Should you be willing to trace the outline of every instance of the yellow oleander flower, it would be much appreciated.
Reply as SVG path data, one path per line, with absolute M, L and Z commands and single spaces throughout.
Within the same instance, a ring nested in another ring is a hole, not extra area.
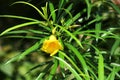
M 51 56 L 55 55 L 58 51 L 63 49 L 61 44 L 60 43 L 56 38 L 54 35 L 51 35 L 47 41 L 46 39 L 43 43 L 41 50 L 49 54 L 51 55 L 49 56 Z

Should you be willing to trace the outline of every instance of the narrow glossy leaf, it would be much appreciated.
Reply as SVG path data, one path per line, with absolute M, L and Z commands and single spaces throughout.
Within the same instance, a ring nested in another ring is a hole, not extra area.
M 113 68 L 112 72 L 110 74 L 107 78 L 106 80 L 115 80 L 115 68 Z
M 69 0 L 60 0 L 58 5 L 58 9 L 60 9 L 64 7 L 67 2 L 69 2 Z
M 59 17 L 61 13 L 60 9 L 64 7 L 65 1 L 66 0 L 60 0 L 58 6 L 58 11 L 59 9 L 57 17 Z
M 79 17 L 80 19 L 81 13 L 77 13 L 72 19 L 69 19 L 65 22 L 65 26 L 69 26 L 75 22 L 73 21 L 76 21 Z
M 113 68 L 109 67 L 111 66 L 105 65 L 104 65 L 107 70 L 111 71 L 111 72 L 107 78 L 106 80 L 109 80 L 110 75 L 111 76 L 113 69 Z M 119 78 L 120 78 L 120 74 L 117 72 L 115 72 L 115 75 Z M 120 67 L 118 67 L 119 71 L 120 71 Z M 115 70 L 116 69 L 118 68 L 115 68 Z M 116 70 L 116 71 L 117 71 L 118 70 Z
M 9 34 L 19 34 L 26 33 L 26 34 L 30 32 L 27 30 L 14 30 L 16 31 L 11 31 L 6 33 L 6 35 Z
M 60 0 L 58 6 L 59 9 L 63 7 L 65 2 L 65 0 Z
M 60 61 L 65 65 L 66 65 L 66 67 L 70 70 L 77 80 L 82 80 L 82 79 L 76 71 L 66 62 L 62 59 L 58 57 L 53 56 L 55 57 L 54 58 Z
M 84 49 L 80 41 L 81 40 L 79 40 L 70 32 L 63 27 L 58 25 L 55 26 L 58 26 L 60 28 L 73 38 L 76 42 L 76 44 L 77 42 L 79 46 Z
M 39 21 L 39 20 L 31 18 L 21 16 L 9 15 L 0 15 L 0 17 L 13 18 L 21 19 L 25 20 L 34 21 Z
M 85 1 L 87 5 L 87 18 L 91 17 L 90 16 L 91 11 L 91 7 L 90 0 L 85 0 Z
M 120 10 L 119 6 L 117 6 L 114 4 L 108 1 L 106 1 L 109 5 L 113 7 L 113 9 L 115 9 L 120 15 Z
M 94 45 L 92 45 L 94 44 L 84 43 L 91 46 L 95 51 L 98 56 L 100 53 L 99 49 Z
M 120 69 L 120 65 L 115 63 L 112 64 L 113 66 L 113 70 L 112 68 L 111 72 L 107 78 L 106 80 L 115 80 L 116 76 L 120 78 L 120 75 L 116 75 L 116 73 L 119 74 Z M 115 65 L 113 65 L 113 64 L 114 64 Z M 116 65 L 117 65 L 117 66 L 116 67 Z
M 78 67 L 72 59 L 63 52 L 61 51 L 58 52 L 67 59 L 68 59 L 68 60 L 75 68 L 79 73 L 81 75 L 85 75 L 84 74 Z M 62 59 L 62 58 L 61 57 L 61 59 Z M 64 59 L 63 58 L 63 60 L 64 60 Z M 83 76 L 83 77 L 84 77 L 85 76 Z
M 49 33 L 38 30 L 28 29 L 26 30 L 17 30 L 8 32 L 5 34 L 20 34 L 27 33 L 25 34 L 30 33 L 38 34 L 42 34 L 45 35 L 43 34 L 48 35 Z
M 104 38 L 103 38 L 99 36 L 97 36 L 91 33 L 86 33 L 85 31 L 85 34 L 83 30 L 83 33 L 82 31 L 80 32 L 76 33 L 80 35 L 81 34 L 82 35 L 83 34 L 85 35 L 83 36 L 88 36 L 92 38 L 92 37 L 103 40 L 104 42 Z M 94 33 L 95 33 L 95 32 L 94 31 Z M 75 35 L 76 35 L 76 34 L 75 33 Z
M 48 14 L 47 9 L 48 3 L 46 1 L 46 6 L 44 7 L 42 7 L 43 12 L 44 16 L 43 16 L 46 21 L 48 18 Z
M 46 19 L 42 12 L 35 6 L 30 3 L 23 1 L 16 1 L 18 2 L 14 2 L 12 5 L 16 4 L 20 4 L 20 3 L 28 5 L 34 8 L 44 19 Z
M 29 22 L 20 24 L 9 28 L 2 32 L 0 35 L 1 36 L 10 31 L 13 30 L 23 27 L 30 25 L 39 24 L 40 24 L 39 20 L 38 22 Z
M 56 20 L 56 15 L 53 3 L 50 2 L 49 5 L 50 10 L 52 17 L 54 23 Z
M 64 60 L 65 58 L 65 56 L 61 53 L 63 52 L 59 51 L 59 54 L 58 54 L 60 58 Z M 59 63 L 61 68 L 64 68 L 65 65 L 60 61 Z
M 66 8 L 65 8 L 69 13 L 71 11 L 73 7 L 73 3 L 72 3 Z M 64 16 L 65 16 L 65 15 L 64 14 Z
M 73 6 L 72 2 L 66 9 L 60 8 L 62 9 L 58 9 L 58 11 L 59 13 L 57 14 L 61 14 L 58 16 L 57 23 L 60 22 L 60 21 L 64 16 L 69 15 L 69 16 L 72 20 L 72 14 L 70 12 Z M 59 12 L 63 12 L 61 11 L 64 10 L 63 13 L 61 13 Z M 65 11 L 66 12 L 64 12 L 64 11 Z
M 119 48 L 120 42 L 119 38 L 118 40 L 117 38 L 113 45 L 111 49 L 111 55 L 114 55 L 114 53 L 117 48 L 118 46 Z
M 99 20 L 96 18 L 90 21 L 86 24 L 84 26 L 83 25 L 81 29 L 80 27 L 77 31 L 79 31 L 83 29 L 84 28 L 85 28 L 94 23 L 97 21 L 101 20 L 102 18 L 101 16 Z
M 51 31 L 51 29 L 52 28 L 48 27 L 48 23 L 47 22 L 43 23 L 45 22 L 40 22 L 42 23 L 38 24 L 38 26 L 43 28 L 47 30 L 47 31 Z
M 100 36 L 103 38 L 112 38 L 119 39 L 120 41 L 120 36 L 113 33 L 113 31 L 118 30 L 120 29 L 118 28 L 109 28 L 111 29 L 107 29 L 109 30 Z
M 118 63 L 111 63 L 110 65 L 115 67 L 119 67 L 120 70 L 120 64 Z
M 44 74 L 45 76 L 47 71 L 48 73 L 48 71 L 51 67 L 53 64 L 53 62 L 50 62 L 45 68 L 42 72 L 40 72 L 39 76 L 34 80 L 43 80 Z
M 104 59 L 102 55 L 103 54 L 99 54 L 99 55 L 98 68 L 98 76 L 99 80 L 104 80 Z
M 27 31 L 37 34 L 41 34 L 44 35 L 42 34 L 48 35 L 50 33 L 40 30 L 36 30 L 30 29 Z
M 19 60 L 20 60 L 26 56 L 27 55 L 36 50 L 40 48 L 41 40 L 37 42 L 32 46 L 26 50 L 22 53 L 21 54 L 18 59 Z
M 5 61 L 5 65 L 15 61 L 18 60 L 18 59 L 21 54 L 19 54 L 15 56 L 10 59 L 6 62 Z
M 48 62 L 43 62 L 35 66 L 25 73 L 27 74 L 33 70 L 37 68 L 39 68 L 50 63 L 52 63 L 52 61 L 46 61 Z
M 65 43 L 65 44 L 68 48 L 70 50 L 73 52 L 74 52 L 74 53 L 78 59 L 80 61 L 84 71 L 85 72 L 86 80 L 89 80 L 88 76 L 89 77 L 87 64 L 86 63 L 83 57 L 79 51 L 72 45 L 68 43 Z
M 114 34 L 111 34 L 111 33 L 107 36 L 102 37 L 105 38 L 112 38 L 119 39 L 120 41 L 120 37 L 118 35 Z
M 98 78 L 96 74 L 92 68 L 88 66 L 89 71 L 92 76 L 90 76 L 91 80 L 98 80 Z
M 97 32 L 94 30 L 87 30 L 83 31 L 76 31 L 72 33 L 76 35 L 79 34 L 90 34 L 95 36 L 93 33 Z M 107 31 L 100 30 L 99 33 L 102 34 L 107 33 Z
M 95 32 L 96 36 L 96 40 L 97 42 L 100 35 L 101 27 L 101 22 L 99 21 L 100 19 L 99 20 L 100 16 L 98 14 L 96 17 L 98 20 L 95 25 Z
M 49 75 L 47 80 L 54 80 L 51 78 L 53 78 L 58 66 L 58 61 L 56 60 L 54 60 L 54 65 L 53 65 Z

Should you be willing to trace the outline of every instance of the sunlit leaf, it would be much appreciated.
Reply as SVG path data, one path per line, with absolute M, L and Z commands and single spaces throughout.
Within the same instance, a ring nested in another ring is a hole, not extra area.
M 102 55 L 100 53 L 99 55 L 98 68 L 98 76 L 99 80 L 104 80 L 104 59 Z
M 23 27 L 31 25 L 39 24 L 41 22 L 37 21 L 39 22 L 28 22 L 17 25 L 9 28 L 2 32 L 0 35 L 1 36 L 10 31 L 13 30 Z

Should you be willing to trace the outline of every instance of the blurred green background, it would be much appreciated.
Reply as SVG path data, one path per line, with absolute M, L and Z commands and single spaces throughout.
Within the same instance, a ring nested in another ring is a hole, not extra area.
M 5 62 L 9 60 L 9 59 L 22 52 L 26 49 L 28 48 L 35 43 L 35 40 L 15 38 L 0 38 L 0 80 L 33 80 L 39 75 L 39 71 L 40 73 L 42 67 L 36 69 L 30 73 L 26 74 L 26 72 L 30 70 L 33 67 L 38 64 L 47 60 L 49 59 L 46 59 L 46 55 L 39 55 L 39 53 L 35 52 L 32 54 L 23 59 L 22 61 L 16 62 L 11 63 L 6 65 Z M 13 3 L 19 0 L 0 0 L 0 15 L 6 14 L 15 15 L 24 16 L 33 18 L 39 18 L 40 20 L 40 16 L 38 17 L 38 15 L 36 11 L 30 7 L 23 5 L 21 5 L 9 6 Z M 10 27 L 17 24 L 24 22 L 24 20 L 20 21 L 22 20 L 7 18 L 0 18 L 0 33 L 9 27 Z M 26 1 L 31 2 L 33 4 L 40 7 L 44 5 L 46 2 L 46 0 L 23 0 Z M 27 29 L 31 27 L 28 27 L 24 29 Z M 49 58 L 48 55 L 47 57 Z

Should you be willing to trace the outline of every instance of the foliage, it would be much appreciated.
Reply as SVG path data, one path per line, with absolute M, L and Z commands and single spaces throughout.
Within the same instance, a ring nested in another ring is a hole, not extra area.
M 14 57 L 7 61 L 5 65 L 11 64 L 11 62 L 19 61 L 19 62 L 27 56 L 34 52 L 36 52 L 41 55 L 45 54 L 45 52 L 41 51 L 41 47 L 45 39 L 46 39 L 53 34 L 53 30 L 54 30 L 54 34 L 60 42 L 62 45 L 64 49 L 63 50 L 59 50 L 58 53 L 53 56 L 50 56 L 52 59 L 44 61 L 44 62 L 39 64 L 31 69 L 29 70 L 27 75 L 35 69 L 37 68 L 41 68 L 40 72 L 39 70 L 39 75 L 35 76 L 35 80 L 44 80 L 42 79 L 49 80 L 73 80 L 109 80 L 120 79 L 120 58 L 119 60 L 120 54 L 120 26 L 119 22 L 120 22 L 119 16 L 120 14 L 120 10 L 118 6 L 114 4 L 110 1 L 104 0 L 93 1 L 87 0 L 83 1 L 79 0 L 75 0 L 80 3 L 78 4 L 76 2 L 72 2 L 68 0 L 60 0 L 58 5 L 55 5 L 51 2 L 46 2 L 45 6 L 40 9 L 28 2 L 20 1 L 15 2 L 11 5 L 23 4 L 29 6 L 34 9 L 38 12 L 38 15 L 40 15 L 42 19 L 40 20 L 21 16 L 9 15 L 0 15 L 0 17 L 14 18 L 17 19 L 26 20 L 26 22 L 11 27 L 3 31 L 0 35 L 1 39 L 8 38 L 22 38 L 33 39 L 37 42 L 23 52 Z M 23 27 L 29 26 L 33 25 L 38 28 L 36 29 L 24 29 Z M 84 5 L 82 9 L 80 5 Z M 77 4 L 80 6 L 76 8 Z M 115 18 L 117 21 L 113 21 Z M 28 79 L 27 76 L 26 79 Z M 27 35 L 22 35 L 25 34 Z

